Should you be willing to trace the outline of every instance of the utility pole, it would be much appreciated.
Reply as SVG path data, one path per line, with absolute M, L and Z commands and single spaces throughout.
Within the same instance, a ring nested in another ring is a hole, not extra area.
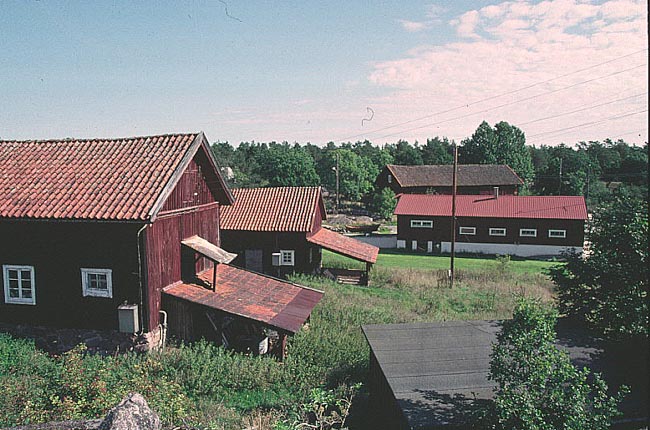
M 558 194 L 561 195 L 562 195 L 561 188 L 562 190 L 562 168 L 563 160 L 564 159 L 560 158 L 559 171 L 559 190 Z
M 336 151 L 336 200 L 336 213 L 338 216 L 339 212 L 339 153 L 340 152 Z
M 457 164 L 458 162 L 457 147 L 454 142 L 453 149 L 453 162 L 452 185 L 452 199 L 451 222 L 451 247 L 450 270 L 449 274 L 450 284 L 450 288 L 453 288 L 454 284 L 455 276 L 454 260 L 455 256 L 456 228 L 456 204 L 457 182 Z

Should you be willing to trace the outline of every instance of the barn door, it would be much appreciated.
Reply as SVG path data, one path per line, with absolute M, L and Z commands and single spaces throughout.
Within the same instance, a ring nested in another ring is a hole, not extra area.
M 246 269 L 261 273 L 263 273 L 263 251 L 260 249 L 246 249 L 245 252 L 245 265 Z

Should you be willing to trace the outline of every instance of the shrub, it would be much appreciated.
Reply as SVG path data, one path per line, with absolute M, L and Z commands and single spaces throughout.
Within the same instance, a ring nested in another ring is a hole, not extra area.
M 589 369 L 578 370 L 571 363 L 567 354 L 554 345 L 555 338 L 556 310 L 531 301 L 521 301 L 515 311 L 512 319 L 505 322 L 492 351 L 489 377 L 497 383 L 495 401 L 497 428 L 543 430 L 565 429 L 569 430 L 596 429 L 607 429 L 618 412 L 617 407 L 626 389 L 613 397 L 608 396 L 606 383 L 597 374 L 593 376 L 593 381 L 589 382 Z

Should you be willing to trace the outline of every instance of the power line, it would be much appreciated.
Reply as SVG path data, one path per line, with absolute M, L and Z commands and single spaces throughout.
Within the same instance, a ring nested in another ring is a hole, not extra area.
M 549 119 L 557 118 L 563 116 L 583 111 L 588 110 L 622 101 L 648 94 L 648 92 L 645 92 L 618 99 L 595 105 L 593 105 L 575 110 L 537 119 L 518 124 L 520 126 L 527 125 L 533 123 Z
M 566 86 L 558 89 L 552 90 L 535 95 L 513 101 L 472 113 L 437 122 L 402 130 L 375 138 L 376 139 L 381 139 L 397 135 L 402 133 L 416 130 L 456 120 L 461 119 L 498 109 L 508 106 L 540 97 L 550 94 L 559 92 L 571 88 L 588 83 L 630 71 L 645 66 L 645 64 L 641 64 L 636 66 L 595 78 L 590 79 Z
M 622 114 L 616 115 L 599 120 L 576 125 L 575 126 L 567 127 L 550 131 L 544 132 L 529 136 L 529 138 L 533 138 L 550 134 L 555 134 L 555 133 L 578 128 L 586 127 L 609 121 L 623 118 L 646 112 L 648 112 L 648 109 L 644 109 L 644 110 L 629 112 Z M 557 137 L 556 135 L 552 137 Z
M 405 125 L 451 112 L 487 101 L 526 90 L 559 79 L 612 63 L 631 56 L 647 51 L 649 49 L 646 48 L 618 57 L 581 69 L 539 82 L 517 89 L 491 96 L 466 104 L 460 105 L 456 107 L 403 122 L 394 124 L 381 128 L 339 139 L 337 141 L 343 141 L 365 136 L 368 134 L 373 134 L 378 132 Z

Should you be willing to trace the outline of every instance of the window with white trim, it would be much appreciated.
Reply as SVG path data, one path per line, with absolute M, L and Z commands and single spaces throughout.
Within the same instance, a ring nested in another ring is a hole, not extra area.
M 81 268 L 82 288 L 83 296 L 111 298 L 113 297 L 112 290 L 112 269 L 85 268 Z
M 36 305 L 35 292 L 35 279 L 33 266 L 12 265 L 3 265 L 4 292 L 5 296 L 5 303 L 10 304 L 23 304 Z
M 411 220 L 409 225 L 413 228 L 433 228 L 433 221 L 431 220 Z
M 389 173 L 387 176 L 387 181 L 389 184 L 392 183 L 392 175 Z
M 523 228 L 521 230 L 520 228 L 519 236 L 522 237 L 537 237 L 537 229 Z
M 475 235 L 476 233 L 476 227 L 461 227 L 463 226 L 459 227 L 459 234 L 462 235 Z
M 548 232 L 548 237 L 551 238 L 566 238 L 566 230 L 554 230 L 550 229 Z
M 293 250 L 280 250 L 280 264 L 283 266 L 294 266 L 295 256 L 295 251 Z
M 492 236 L 506 236 L 506 228 L 489 228 L 489 235 Z

